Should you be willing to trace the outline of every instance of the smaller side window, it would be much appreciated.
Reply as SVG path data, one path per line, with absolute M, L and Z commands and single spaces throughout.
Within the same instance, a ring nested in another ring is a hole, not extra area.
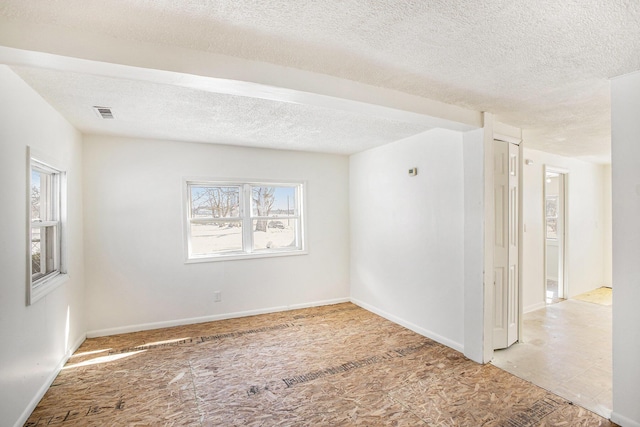
M 56 279 L 64 273 L 63 246 L 63 225 L 62 221 L 63 211 L 63 198 L 64 172 L 61 171 L 30 157 L 29 192 L 29 218 L 28 259 L 30 266 L 30 277 L 28 281 L 29 299 L 28 303 L 33 303 L 62 282 Z

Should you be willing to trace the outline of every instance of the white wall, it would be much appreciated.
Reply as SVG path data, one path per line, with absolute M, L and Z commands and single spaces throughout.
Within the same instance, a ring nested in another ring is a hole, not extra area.
M 3 184 L 0 188 L 0 269 L 2 276 L 0 283 L 0 424 L 4 426 L 22 425 L 48 387 L 68 353 L 83 341 L 85 332 L 82 233 L 81 135 L 14 73 L 7 67 L 0 64 L 0 180 Z M 68 271 L 70 280 L 31 306 L 26 306 L 27 254 L 27 145 L 53 158 L 68 172 Z
M 613 407 L 612 420 L 625 427 L 640 426 L 640 313 L 640 143 L 640 72 L 612 80 L 612 173 L 613 195 L 613 278 L 614 287 L 613 298 Z
M 447 345 L 462 351 L 464 339 L 464 214 L 462 133 L 438 129 L 351 156 L 350 162 L 351 238 L 351 296 L 356 303 Z M 410 177 L 407 170 L 413 167 L 418 167 L 418 176 Z
M 344 156 L 246 148 L 154 140 L 126 139 L 102 136 L 86 136 L 84 149 L 85 207 L 85 248 L 86 252 L 88 327 L 90 336 L 309 305 L 349 299 L 349 252 L 348 159 Z M 184 177 L 197 177 L 306 181 L 309 255 L 184 264 L 183 235 L 182 185 Z M 222 291 L 222 302 L 214 303 L 213 291 Z
M 543 210 L 543 165 L 554 166 L 568 170 L 568 196 L 567 203 L 568 215 L 566 268 L 568 268 L 569 298 L 605 285 L 604 269 L 606 256 L 605 235 L 611 231 L 606 228 L 605 211 L 604 205 L 606 201 L 605 166 L 524 148 L 524 158 L 533 160 L 533 164 L 523 166 L 523 219 L 525 230 L 523 238 L 523 306 L 525 312 L 544 306 L 544 244 L 545 240 Z
M 494 224 L 483 219 L 494 216 L 493 189 L 493 116 L 488 113 L 484 113 L 485 128 L 463 133 L 463 174 L 464 196 L 464 355 L 479 363 L 488 363 L 493 357 L 492 333 L 493 329 L 493 286 L 485 286 L 488 280 L 493 281 L 493 239 L 486 238 L 494 234 Z

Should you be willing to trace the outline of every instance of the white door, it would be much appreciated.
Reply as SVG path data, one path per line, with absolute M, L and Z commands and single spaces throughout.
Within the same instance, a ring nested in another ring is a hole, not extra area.
M 495 219 L 494 262 L 494 320 L 493 337 L 494 349 L 506 348 L 518 340 L 518 282 L 519 278 L 518 265 L 518 214 L 519 188 L 518 184 L 519 176 L 519 149 L 516 145 L 500 141 L 494 141 L 494 185 Z

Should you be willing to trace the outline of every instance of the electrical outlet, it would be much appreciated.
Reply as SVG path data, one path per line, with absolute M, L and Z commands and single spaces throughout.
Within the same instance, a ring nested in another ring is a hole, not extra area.
M 222 298 L 221 295 L 221 291 L 215 291 L 214 294 L 214 302 L 221 302 Z

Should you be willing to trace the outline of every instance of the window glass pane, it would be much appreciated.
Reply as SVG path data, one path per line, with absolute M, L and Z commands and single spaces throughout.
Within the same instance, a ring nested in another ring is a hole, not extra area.
M 298 240 L 298 219 L 284 218 L 280 219 L 258 220 L 252 220 L 253 240 L 254 250 L 264 250 L 286 248 L 295 249 L 299 247 Z
M 547 218 L 546 223 L 546 230 L 547 238 L 550 239 L 556 239 L 558 238 L 557 229 L 557 218 Z
M 31 197 L 31 221 L 42 220 L 41 215 L 41 175 L 38 171 L 31 169 L 31 192 L 30 190 Z
M 242 240 L 242 227 L 240 221 L 213 221 L 205 223 L 190 223 L 191 245 L 191 255 L 202 255 L 238 251 L 242 251 L 243 247 Z
M 44 274 L 44 271 L 46 271 L 41 262 L 41 228 L 37 227 L 31 228 L 31 260 L 32 276 L 32 280 L 36 280 Z
M 35 167 L 31 169 L 31 179 L 32 183 L 30 191 L 31 207 L 31 221 L 54 221 L 58 220 L 58 209 L 57 202 L 60 196 L 59 193 L 58 181 L 54 177 L 56 174 L 44 171 Z
M 191 218 L 236 218 L 240 216 L 239 212 L 240 200 L 240 188 L 231 186 L 190 186 L 191 208 Z
M 44 240 L 46 247 L 41 242 L 41 248 L 46 255 L 46 259 L 43 260 L 42 265 L 45 268 L 46 274 L 59 270 L 59 256 L 58 258 L 59 250 L 59 241 L 57 237 L 57 227 L 53 226 L 47 226 L 40 232 L 46 236 Z
M 59 271 L 59 251 L 57 235 L 57 228 L 54 226 L 49 226 L 45 227 L 31 227 L 31 255 L 32 283 L 47 275 Z
M 295 215 L 297 210 L 296 208 L 297 204 L 296 198 L 297 192 L 295 186 L 252 186 L 252 216 L 268 216 L 273 217 Z

